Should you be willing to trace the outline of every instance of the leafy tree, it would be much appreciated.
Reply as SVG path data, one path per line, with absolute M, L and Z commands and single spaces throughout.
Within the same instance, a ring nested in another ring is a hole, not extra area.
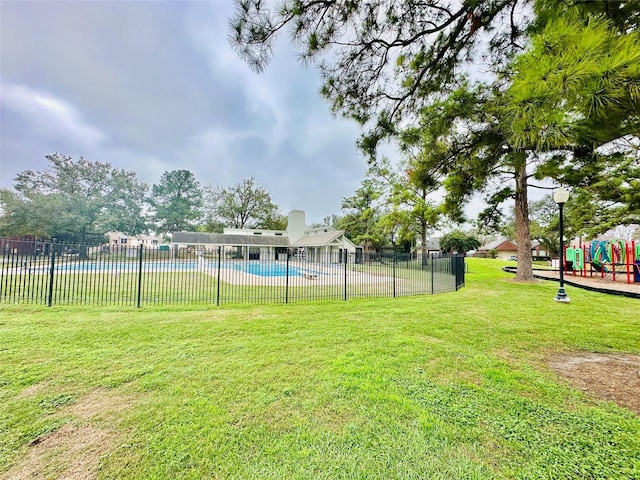
M 202 188 L 192 172 L 188 170 L 165 171 L 160 179 L 159 183 L 152 186 L 151 196 L 149 200 L 153 212 L 152 216 L 156 231 L 161 234 L 194 229 L 195 223 L 201 216 L 200 209 L 202 205 Z
M 640 167 L 638 161 L 638 147 L 640 140 L 640 37 L 638 31 L 640 4 L 623 6 L 628 18 L 620 17 L 620 9 L 612 7 L 593 15 L 594 5 L 580 8 L 557 4 L 551 9 L 542 4 L 539 16 L 548 18 L 542 30 L 534 36 L 530 51 L 517 59 L 513 67 L 517 73 L 507 95 L 507 121 L 511 126 L 508 139 L 515 148 L 534 148 L 539 152 L 549 152 L 546 160 L 536 173 L 538 178 L 551 177 L 562 183 L 576 187 L 574 194 L 588 201 L 581 203 L 594 214 L 588 233 L 592 235 L 604 232 L 620 224 L 637 223 L 640 218 Z
M 439 226 L 441 219 L 442 207 L 434 202 L 430 197 L 440 188 L 437 179 L 419 158 L 411 158 L 404 177 L 393 185 L 392 201 L 396 210 L 405 209 L 407 222 L 405 229 L 416 231 L 420 240 L 423 258 L 428 255 L 427 246 L 427 238 L 430 233 Z
M 468 251 L 476 249 L 481 246 L 480 240 L 474 236 L 458 230 L 453 231 L 443 235 L 440 240 L 440 246 L 441 250 L 450 253 L 456 252 L 464 254 Z
M 31 235 L 41 237 L 55 237 L 77 242 L 84 245 L 91 236 L 102 236 L 109 231 L 119 231 L 131 235 L 140 234 L 147 230 L 143 210 L 144 202 L 148 186 L 139 180 L 135 172 L 116 169 L 107 163 L 92 162 L 81 157 L 75 162 L 71 157 L 56 153 L 46 156 L 50 166 L 42 171 L 24 170 L 17 175 L 14 186 L 15 192 L 4 190 L 0 196 L 3 212 L 1 224 L 4 233 Z
M 446 178 L 448 212 L 455 212 L 475 191 L 485 191 L 489 208 L 480 216 L 480 220 L 495 228 L 500 212 L 499 207 L 506 200 L 513 199 L 519 262 L 517 276 L 521 280 L 532 280 L 531 241 L 528 202 L 528 189 L 534 181 L 549 178 L 565 184 L 579 186 L 596 198 L 616 200 L 625 206 L 621 210 L 637 210 L 638 169 L 627 151 L 616 148 L 613 143 L 639 131 L 638 118 L 638 64 L 640 43 L 635 32 L 618 32 L 611 22 L 590 16 L 577 5 L 565 12 L 563 3 L 557 10 L 542 4 L 539 11 L 540 24 L 534 32 L 531 50 L 515 59 L 506 73 L 502 84 L 472 87 L 466 84 L 423 110 L 421 124 L 404 132 L 403 141 L 427 152 L 423 159 L 430 171 L 436 171 Z M 604 88 L 604 94 L 597 88 L 598 84 Z
M 375 177 L 377 182 L 386 186 L 387 192 L 387 200 L 392 210 L 383 217 L 383 223 L 387 228 L 402 243 L 415 244 L 419 239 L 423 254 L 426 258 L 427 252 L 427 238 L 431 232 L 439 226 L 442 215 L 442 206 L 435 203 L 432 198 L 439 188 L 437 173 L 429 168 L 421 158 L 422 153 L 418 152 L 415 156 L 409 155 L 409 159 L 398 168 L 394 168 L 387 159 L 383 159 L 371 165 L 369 175 Z
M 409 253 L 416 242 L 416 234 L 411 221 L 409 212 L 395 208 L 392 209 L 381 215 L 378 223 L 381 228 L 386 238 L 390 240 L 395 251 L 399 251 Z
M 548 251 L 552 255 L 559 255 L 559 212 L 558 205 L 553 201 L 553 196 L 550 194 L 537 201 L 531 201 L 528 208 L 529 214 L 530 239 L 539 241 L 544 250 Z M 566 237 L 573 238 L 576 234 L 576 229 L 575 225 L 580 222 L 576 218 L 573 212 L 575 201 L 572 198 L 565 206 L 565 218 L 564 231 Z M 511 240 L 515 239 L 516 224 L 514 215 L 512 213 L 501 226 L 501 233 Z
M 423 109 L 458 86 L 460 75 L 470 58 L 477 55 L 476 48 L 488 43 L 487 60 L 502 72 L 513 52 L 522 49 L 518 42 L 528 21 L 528 15 L 516 14 L 517 7 L 528 2 L 519 0 L 495 0 L 488 2 L 473 0 L 435 0 L 427 2 L 378 0 L 369 2 L 297 0 L 286 0 L 278 9 L 270 10 L 268 3 L 257 0 L 236 0 L 236 15 L 231 22 L 231 38 L 238 51 L 256 70 L 261 71 L 271 59 L 273 42 L 279 32 L 288 29 L 304 60 L 318 65 L 324 84 L 321 92 L 330 101 L 332 110 L 369 127 L 359 146 L 374 160 L 377 146 L 381 140 L 397 136 L 403 125 L 413 123 Z M 407 223 L 404 230 L 407 235 L 412 230 L 419 235 L 426 249 L 426 232 L 438 222 L 439 208 L 418 195 L 404 197 Z M 413 193 L 430 190 L 432 186 L 420 185 L 425 169 L 414 168 Z M 395 196 L 397 210 L 403 202 L 399 191 Z
M 344 230 L 347 237 L 357 244 L 364 245 L 364 252 L 379 250 L 386 242 L 383 232 L 379 225 L 380 213 L 376 203 L 382 194 L 375 182 L 365 179 L 360 187 L 353 196 L 344 198 L 342 202 L 342 209 L 347 212 L 340 220 L 338 224 L 340 229 Z
M 226 189 L 216 186 L 208 186 L 207 194 L 206 218 L 208 222 L 218 222 L 227 227 L 236 228 L 268 228 L 272 226 L 282 226 L 284 219 L 278 210 L 278 206 L 272 202 L 270 194 L 256 183 L 253 177 Z
M 59 198 L 52 195 L 33 193 L 28 200 L 16 192 L 9 189 L 1 189 L 0 194 L 0 203 L 3 212 L 0 216 L 0 236 L 30 237 L 37 238 L 49 238 L 56 235 L 53 220 L 58 218 L 56 212 L 62 208 L 58 202 Z
M 218 220 L 213 220 L 205 219 L 198 227 L 198 231 L 202 232 L 217 233 L 223 233 L 225 227 L 224 223 Z
M 269 215 L 262 220 L 261 224 L 261 228 L 269 230 L 286 230 L 288 223 L 288 218 L 280 213 L 276 212 Z

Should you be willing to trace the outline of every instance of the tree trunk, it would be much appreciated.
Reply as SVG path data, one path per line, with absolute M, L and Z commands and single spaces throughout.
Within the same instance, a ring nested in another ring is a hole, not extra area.
M 88 257 L 87 253 L 86 230 L 86 225 L 83 225 L 79 233 L 78 244 L 78 248 L 79 258 L 84 259 Z
M 421 227 L 421 234 L 422 256 L 422 263 L 424 266 L 426 260 L 428 256 L 427 239 L 427 228 L 426 221 L 422 220 L 420 221 Z
M 526 158 L 517 167 L 515 178 L 516 185 L 515 194 L 515 215 L 516 231 L 517 253 L 518 258 L 517 271 L 515 279 L 521 281 L 533 281 L 532 256 L 531 252 L 532 246 L 530 235 L 527 187 Z

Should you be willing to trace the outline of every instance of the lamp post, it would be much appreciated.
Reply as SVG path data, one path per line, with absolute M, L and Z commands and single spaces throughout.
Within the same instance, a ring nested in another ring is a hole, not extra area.
M 555 192 L 553 197 L 555 202 L 559 205 L 559 226 L 560 234 L 559 232 L 560 246 L 560 263 L 559 267 L 560 281 L 559 289 L 554 299 L 556 302 L 569 303 L 570 299 L 567 295 L 564 288 L 564 253 L 563 210 L 564 204 L 568 201 L 569 193 L 566 189 L 560 188 Z

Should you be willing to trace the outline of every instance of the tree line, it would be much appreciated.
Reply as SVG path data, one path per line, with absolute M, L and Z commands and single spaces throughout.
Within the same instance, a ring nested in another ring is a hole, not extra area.
M 64 242 L 86 244 L 102 243 L 107 232 L 115 231 L 134 236 L 151 232 L 167 236 L 177 231 L 222 232 L 225 227 L 283 230 L 287 229 L 287 219 L 272 200 L 271 195 L 252 178 L 246 179 L 229 188 L 200 183 L 191 171 L 185 169 L 164 172 L 157 183 L 149 186 L 139 179 L 135 172 L 115 168 L 108 163 L 88 160 L 82 157 L 76 160 L 68 156 L 57 153 L 46 156 L 49 165 L 41 171 L 25 170 L 17 175 L 12 189 L 0 189 L 0 236 L 10 236 L 55 239 Z M 427 228 L 417 216 L 400 218 L 393 210 L 382 183 L 366 180 L 353 196 L 343 199 L 342 207 L 344 215 L 325 216 L 324 223 L 346 231 L 348 237 L 368 250 L 379 250 L 392 246 L 397 250 L 408 251 L 415 245 L 417 232 L 426 234 L 428 229 L 437 225 L 437 214 Z M 406 193 L 403 198 L 408 199 L 410 194 Z
M 0 189 L 0 236 L 28 237 L 83 244 L 97 244 L 105 242 L 105 233 L 115 231 L 134 236 L 149 233 L 168 236 L 177 231 L 222 232 L 225 227 L 283 230 L 287 229 L 287 220 L 266 190 L 258 185 L 253 177 L 228 188 L 200 183 L 190 170 L 165 171 L 157 183 L 149 186 L 140 180 L 135 172 L 115 168 L 109 164 L 80 158 L 76 159 L 57 153 L 46 156 L 49 165 L 41 171 L 25 170 L 17 175 L 13 189 Z M 324 224 L 345 231 L 347 237 L 364 246 L 367 251 L 379 251 L 386 248 L 409 252 L 418 238 L 437 226 L 440 217 L 436 214 L 428 222 L 416 215 L 400 215 L 393 207 L 392 197 L 382 182 L 369 179 L 352 196 L 343 199 L 342 207 L 343 215 L 331 215 L 324 218 Z M 471 235 L 454 232 L 443 238 L 443 249 L 462 252 L 478 247 L 480 242 Z M 411 191 L 401 197 L 413 204 L 422 202 L 419 191 L 411 201 Z
M 177 231 L 197 231 L 222 232 L 223 227 L 281 229 L 286 228 L 286 220 L 268 192 L 257 184 L 253 177 L 228 188 L 212 185 L 202 185 L 189 170 L 165 171 L 158 182 L 150 187 L 138 178 L 136 172 L 115 168 L 109 164 L 55 153 L 46 156 L 49 166 L 41 171 L 25 170 L 17 175 L 12 189 L 0 189 L 0 236 L 32 237 L 84 244 L 104 243 L 105 233 L 115 231 L 134 236 L 152 232 L 158 235 L 169 235 Z
M 169 235 L 176 231 L 222 232 L 225 227 L 283 230 L 287 229 L 287 219 L 273 202 L 269 193 L 250 178 L 228 188 L 212 185 L 202 185 L 189 170 L 165 171 L 158 182 L 150 187 L 140 180 L 135 172 L 114 168 L 109 164 L 80 158 L 77 162 L 64 154 L 47 155 L 49 166 L 42 171 L 22 171 L 16 177 L 13 189 L 0 189 L 0 235 L 46 239 L 54 238 L 63 242 L 86 244 L 102 243 L 107 232 L 116 231 L 133 236 L 151 232 L 161 235 Z M 389 165 L 382 169 L 379 164 L 369 170 L 367 177 L 353 195 L 343 198 L 341 215 L 332 214 L 323 218 L 323 223 L 345 231 L 345 235 L 368 251 L 391 249 L 400 252 L 410 252 L 417 246 L 427 249 L 429 236 L 436 230 L 450 230 L 439 238 L 440 251 L 464 253 L 478 248 L 492 234 L 500 234 L 515 240 L 516 222 L 512 214 L 489 230 L 451 228 L 448 219 L 441 208 L 425 199 L 428 191 L 415 171 L 393 171 Z M 559 251 L 557 206 L 548 194 L 543 199 L 529 204 L 531 238 L 539 241 L 550 254 L 557 255 Z M 566 229 L 570 238 L 580 234 L 583 221 L 578 202 L 569 202 Z

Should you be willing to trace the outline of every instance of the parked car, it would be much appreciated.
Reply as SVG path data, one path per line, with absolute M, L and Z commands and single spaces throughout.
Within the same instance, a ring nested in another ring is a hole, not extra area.
M 509 260 L 513 261 L 517 261 L 517 255 L 513 255 L 509 257 Z

